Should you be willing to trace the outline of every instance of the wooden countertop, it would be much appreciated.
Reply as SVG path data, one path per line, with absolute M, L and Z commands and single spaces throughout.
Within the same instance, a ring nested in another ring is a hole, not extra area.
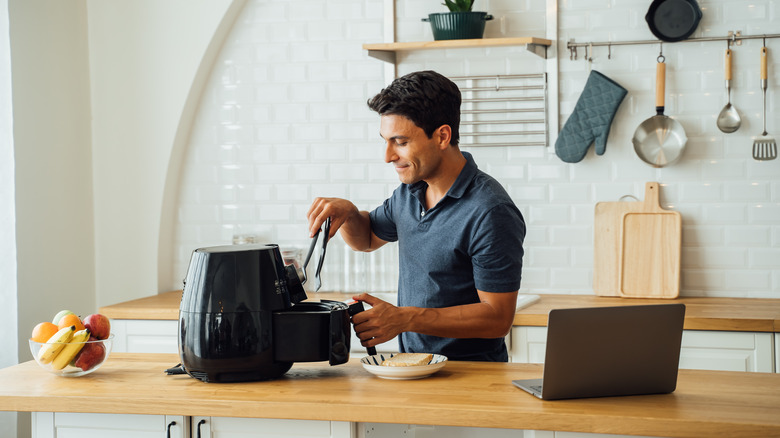
M 713 297 L 691 297 L 672 300 L 654 299 L 636 299 L 587 295 L 542 295 L 538 302 L 517 312 L 514 321 L 514 326 L 546 326 L 549 310 L 556 308 L 565 308 L 651 304 L 677 302 L 686 304 L 685 329 L 694 330 L 746 331 L 757 332 L 780 332 L 780 299 L 723 298 Z M 172 291 L 100 308 L 99 312 L 114 319 L 177 320 L 182 291 Z M 320 293 L 310 295 L 310 300 L 329 299 L 343 300 L 350 298 L 349 294 Z
M 541 377 L 543 366 L 536 364 L 450 362 L 439 372 L 426 379 L 398 381 L 377 378 L 365 371 L 357 361 L 332 367 L 324 363 L 298 363 L 283 377 L 274 381 L 226 384 L 204 383 L 185 375 L 167 376 L 162 371 L 178 362 L 176 354 L 115 354 L 95 373 L 77 378 L 61 378 L 45 371 L 32 361 L 0 370 L 0 411 L 80 412 L 202 416 L 251 417 L 462 426 L 682 437 L 726 436 L 731 437 L 780 437 L 780 374 L 689 370 L 680 370 L 677 389 L 673 394 L 555 401 L 542 401 L 514 387 L 510 380 Z

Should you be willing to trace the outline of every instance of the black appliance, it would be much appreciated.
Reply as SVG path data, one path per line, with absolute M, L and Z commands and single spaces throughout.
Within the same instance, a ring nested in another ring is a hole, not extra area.
M 302 302 L 307 298 L 298 271 L 292 266 L 285 266 L 277 244 L 256 244 L 209 247 L 193 251 L 185 281 L 180 309 L 178 335 L 181 364 L 186 373 L 205 382 L 232 382 L 266 380 L 280 377 L 290 369 L 294 362 L 330 361 L 331 366 L 348 362 L 350 346 L 350 322 L 349 307 L 340 301 Z

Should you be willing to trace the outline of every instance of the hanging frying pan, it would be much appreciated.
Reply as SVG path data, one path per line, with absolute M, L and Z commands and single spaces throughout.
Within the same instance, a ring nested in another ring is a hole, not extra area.
M 651 31 L 658 39 L 668 42 L 674 42 L 683 40 L 689 37 L 696 29 L 702 17 L 702 12 L 696 0 L 654 0 L 650 6 L 645 18 Z
M 666 66 L 663 57 L 659 55 L 657 67 L 656 100 L 656 115 L 643 121 L 636 130 L 632 141 L 635 151 L 641 160 L 654 167 L 660 168 L 676 162 L 682 154 L 687 142 L 687 138 L 684 129 L 680 123 L 664 114 Z

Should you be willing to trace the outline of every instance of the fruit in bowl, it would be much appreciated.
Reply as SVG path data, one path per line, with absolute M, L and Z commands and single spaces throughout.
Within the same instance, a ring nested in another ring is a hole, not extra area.
M 111 352 L 113 336 L 110 332 L 110 322 L 105 316 L 98 314 L 91 315 L 81 321 L 71 313 L 67 315 L 74 324 L 65 326 L 61 319 L 59 326 L 49 323 L 39 323 L 33 330 L 32 336 L 29 341 L 31 353 L 38 364 L 46 370 L 58 375 L 75 377 L 91 373 L 99 368 L 105 361 Z M 93 329 L 97 331 L 98 337 L 93 333 Z

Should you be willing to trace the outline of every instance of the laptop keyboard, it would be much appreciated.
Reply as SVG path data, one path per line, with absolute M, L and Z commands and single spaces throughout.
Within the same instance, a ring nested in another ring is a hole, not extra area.
M 542 385 L 531 385 L 528 387 L 534 391 L 540 393 L 542 392 Z

